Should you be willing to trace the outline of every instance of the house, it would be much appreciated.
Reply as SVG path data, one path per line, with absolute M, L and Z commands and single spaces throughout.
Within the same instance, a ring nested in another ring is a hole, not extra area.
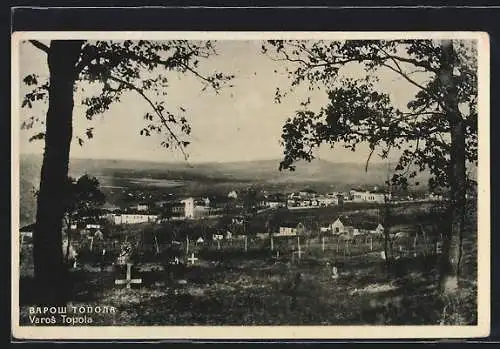
M 434 193 L 432 192 L 427 195 L 428 200 L 435 201 L 442 201 L 444 196 L 438 193 Z
M 266 204 L 267 207 L 272 208 L 277 208 L 284 207 L 284 203 L 283 202 L 273 201 L 267 201 Z
M 238 196 L 235 190 L 233 190 L 229 192 L 227 196 L 228 198 L 233 199 L 237 199 L 238 197 Z
M 360 229 L 360 233 L 363 234 L 383 235 L 384 233 L 384 228 L 382 224 L 378 223 L 365 222 L 361 222 L 356 226 Z
M 299 206 L 304 207 L 309 207 L 311 203 L 311 201 L 309 200 L 303 200 L 299 201 Z
M 279 233 L 275 235 L 278 236 L 296 236 L 297 234 L 297 228 L 296 224 L 285 223 L 279 227 Z
M 167 202 L 162 204 L 163 210 L 164 210 L 164 214 L 166 217 L 175 218 L 184 218 L 185 216 L 185 203 L 183 203 L 179 201 L 173 201 L 171 202 Z
M 139 204 L 132 206 L 131 209 L 134 210 L 143 212 L 148 210 L 149 208 L 149 206 L 147 204 L 143 203 L 139 203 Z
M 379 223 L 363 222 L 355 222 L 349 217 L 345 216 L 341 216 L 328 227 L 322 227 L 323 231 L 329 231 L 336 235 L 343 235 L 354 236 L 366 234 L 371 234 L 378 235 L 384 233 L 384 229 L 383 225 Z M 330 228 L 327 230 L 324 228 Z
M 320 232 L 324 233 L 329 232 L 331 232 L 330 226 L 321 226 L 320 228 Z
M 329 206 L 336 205 L 338 201 L 337 200 L 335 197 L 331 197 L 327 196 L 325 197 L 320 197 L 316 199 L 318 206 L 324 207 Z
M 353 202 L 364 202 L 379 203 L 383 203 L 387 200 L 391 200 L 391 193 L 386 193 L 377 189 L 375 190 L 365 190 L 365 191 L 353 189 L 349 192 Z
M 212 216 L 216 215 L 221 210 L 210 207 L 211 200 L 207 197 L 200 200 L 196 200 L 192 197 L 190 197 L 180 201 L 184 206 L 184 213 L 183 217 L 186 219 L 194 219 Z
M 346 235 L 351 237 L 357 235 L 361 234 L 360 233 L 359 229 L 354 227 L 354 223 L 353 222 L 349 217 L 345 216 L 341 216 L 330 225 L 330 230 L 333 234 L 338 235 Z
M 287 199 L 287 207 L 293 207 L 297 206 L 297 201 L 294 199 Z
M 155 223 L 159 217 L 157 215 L 142 213 L 119 213 L 110 215 L 110 219 L 113 224 L 118 225 L 134 224 L 147 223 Z
M 279 233 L 274 235 L 277 236 L 293 236 L 302 235 L 306 233 L 307 227 L 302 223 L 288 222 L 282 224 L 279 229 Z
M 223 240 L 223 235 L 221 234 L 213 234 L 212 238 L 213 240 L 214 241 Z
M 184 204 L 184 217 L 187 218 L 194 218 L 195 201 L 193 197 L 190 197 L 180 201 Z

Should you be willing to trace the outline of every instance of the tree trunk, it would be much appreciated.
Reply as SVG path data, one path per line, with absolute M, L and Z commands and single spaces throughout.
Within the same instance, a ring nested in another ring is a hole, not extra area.
M 446 40 L 441 43 L 442 50 L 441 65 L 439 78 L 445 93 L 444 96 L 444 107 L 450 127 L 451 135 L 450 162 L 449 175 L 450 191 L 449 228 L 444 233 L 440 281 L 440 288 L 446 294 L 455 293 L 458 289 L 458 282 L 462 251 L 462 237 L 464 226 L 466 186 L 465 128 L 464 121 L 459 110 L 458 103 L 458 94 L 457 87 L 453 79 L 453 72 L 455 60 L 455 55 L 452 40 Z
M 67 271 L 63 262 L 62 239 L 62 226 L 64 215 L 63 196 L 68 174 L 69 153 L 72 136 L 73 91 L 76 76 L 75 65 L 80 53 L 82 41 L 52 41 L 48 55 L 48 65 L 50 74 L 49 97 L 49 106 L 46 119 L 45 146 L 37 204 L 36 226 L 34 236 L 34 263 L 35 281 L 39 304 L 50 305 L 62 304 L 65 302 L 66 278 Z

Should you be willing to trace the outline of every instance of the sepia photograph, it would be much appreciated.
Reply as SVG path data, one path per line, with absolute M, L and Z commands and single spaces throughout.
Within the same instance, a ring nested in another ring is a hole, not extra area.
M 12 35 L 12 259 L 12 315 L 14 336 L 21 338 L 77 338 L 96 339 L 141 338 L 454 338 L 487 336 L 490 322 L 489 129 L 489 39 L 486 33 L 472 32 L 282 32 L 17 32 Z

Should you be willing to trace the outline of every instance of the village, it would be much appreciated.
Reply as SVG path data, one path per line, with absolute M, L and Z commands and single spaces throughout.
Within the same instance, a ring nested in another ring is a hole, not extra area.
M 92 232 L 100 236 L 102 228 L 107 225 L 121 226 L 146 224 L 160 224 L 173 221 L 193 221 L 219 218 L 229 216 L 233 225 L 243 225 L 245 221 L 244 206 L 242 200 L 238 200 L 238 193 L 234 189 L 224 197 L 190 197 L 152 202 L 143 201 L 130 205 L 124 209 L 108 204 L 99 210 L 98 214 L 87 217 L 79 217 L 78 221 L 73 221 L 69 227 L 70 231 L 81 231 Z M 347 207 L 351 204 L 370 204 L 374 206 L 407 202 L 434 202 L 443 200 L 443 195 L 431 193 L 419 198 L 410 196 L 402 197 L 396 197 L 375 187 L 370 190 L 353 189 L 348 192 L 338 192 L 319 194 L 311 190 L 307 190 L 288 194 L 277 193 L 269 194 L 264 192 L 261 198 L 256 198 L 252 204 L 252 208 L 257 213 L 270 212 L 278 210 L 297 210 L 316 209 L 330 207 Z M 319 232 L 350 237 L 365 234 L 383 235 L 383 227 L 379 221 L 355 226 L 348 218 L 340 216 L 336 219 L 319 226 Z M 294 226 L 288 222 L 281 222 L 271 234 L 279 236 L 295 236 L 305 232 L 303 222 L 297 222 Z M 31 238 L 32 224 L 21 228 L 21 239 Z M 216 240 L 230 237 L 234 233 L 227 230 L 223 233 L 213 234 L 212 239 Z M 270 233 L 254 232 L 257 237 L 268 237 Z M 202 236 L 196 236 L 202 240 Z
M 261 192 L 252 196 L 251 202 L 246 198 L 247 192 L 232 190 L 225 195 L 214 196 L 174 198 L 169 193 L 167 200 L 145 200 L 146 194 L 136 190 L 133 195 L 126 193 L 134 201 L 122 209 L 107 202 L 91 216 L 81 216 L 70 222 L 65 231 L 64 249 L 70 251 L 74 265 L 78 265 L 79 255 L 85 255 L 100 247 L 101 260 L 113 258 L 120 254 L 124 242 L 130 242 L 130 232 L 140 232 L 141 238 L 135 237 L 137 246 L 147 246 L 143 231 L 154 231 L 150 237 L 149 248 L 159 254 L 162 249 L 178 248 L 169 258 L 170 262 L 174 260 L 187 262 L 188 253 L 195 245 L 198 250 L 214 248 L 218 250 L 239 245 L 239 249 L 246 252 L 253 245 L 276 252 L 282 246 L 282 259 L 288 254 L 301 258 L 304 251 L 299 239 L 310 246 L 313 239 L 317 238 L 322 250 L 328 249 L 328 243 L 336 244 L 335 250 L 339 251 L 341 244 L 345 254 L 351 254 L 353 245 L 365 243 L 365 250 L 374 251 L 374 245 L 381 249 L 385 235 L 384 218 L 380 214 L 381 208 L 389 206 L 431 204 L 445 200 L 441 194 L 431 193 L 418 197 L 393 195 L 376 186 L 372 188 L 355 189 L 345 192 L 318 193 L 310 189 L 289 194 Z M 422 225 L 396 225 L 387 230 L 387 237 L 398 242 L 399 250 L 414 250 Z M 20 228 L 21 245 L 31 244 L 33 235 L 33 224 Z M 439 251 L 441 243 L 434 239 L 432 248 Z M 367 215 L 362 213 L 376 210 L 377 214 Z M 70 248 L 68 249 L 68 236 L 70 241 Z M 290 243 L 290 238 L 297 238 Z M 88 250 L 82 254 L 81 249 Z

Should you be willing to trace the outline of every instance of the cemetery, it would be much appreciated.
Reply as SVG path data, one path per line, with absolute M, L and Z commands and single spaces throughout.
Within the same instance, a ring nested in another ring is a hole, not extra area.
M 442 318 L 442 314 L 433 313 L 427 309 L 439 309 L 440 298 L 436 297 L 436 266 L 441 254 L 441 239 L 420 234 L 411 237 L 394 235 L 390 242 L 388 253 L 391 263 L 387 263 L 383 235 L 362 235 L 349 238 L 329 235 L 307 236 L 227 236 L 223 238 L 210 238 L 189 237 L 173 240 L 152 233 L 148 238 L 145 234 L 122 234 L 121 238 L 97 235 L 76 239 L 71 243 L 76 256 L 70 270 L 70 276 L 73 283 L 72 302 L 74 306 L 92 304 L 117 308 L 113 315 L 99 314 L 93 320 L 92 325 L 215 325 L 384 324 L 414 324 L 435 322 Z M 475 279 L 475 244 L 466 242 L 467 256 L 465 268 L 470 274 L 470 281 Z M 29 294 L 21 296 L 21 321 L 28 321 L 26 311 L 30 304 Z M 21 262 L 29 266 L 30 243 L 22 244 Z M 30 269 L 22 267 L 22 282 L 29 283 Z M 469 297 L 476 297 L 473 284 Z M 473 322 L 474 318 L 463 321 Z

